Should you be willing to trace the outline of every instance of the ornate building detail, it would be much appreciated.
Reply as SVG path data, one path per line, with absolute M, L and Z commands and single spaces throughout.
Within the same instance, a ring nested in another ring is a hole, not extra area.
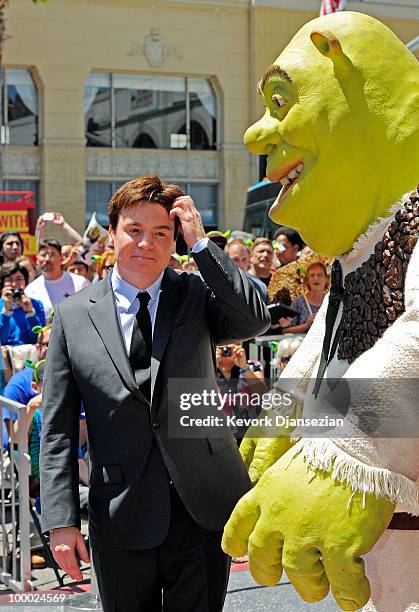
M 127 57 L 141 56 L 143 55 L 147 60 L 150 66 L 159 68 L 168 57 L 172 56 L 182 60 L 182 56 L 177 52 L 176 47 L 168 45 L 161 35 L 159 30 L 156 28 L 151 28 L 149 35 L 145 37 L 142 45 L 139 43 L 133 43 L 130 50 L 126 54 Z

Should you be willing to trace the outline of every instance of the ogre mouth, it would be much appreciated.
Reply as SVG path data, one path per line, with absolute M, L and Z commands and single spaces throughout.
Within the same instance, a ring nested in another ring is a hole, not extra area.
M 269 179 L 273 182 L 278 182 L 282 184 L 282 188 L 279 194 L 277 201 L 278 203 L 284 199 L 294 184 L 298 181 L 299 177 L 303 170 L 304 164 L 300 161 L 299 161 L 291 167 L 286 168 L 276 173 Z

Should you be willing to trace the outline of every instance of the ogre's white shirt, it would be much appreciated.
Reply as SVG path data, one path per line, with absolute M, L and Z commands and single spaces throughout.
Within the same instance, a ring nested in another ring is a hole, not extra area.
M 416 438 L 333 438 L 333 434 L 329 439 L 302 438 L 294 447 L 296 452 L 302 452 L 313 467 L 332 472 L 333 478 L 350 484 L 354 489 L 388 497 L 398 503 L 397 511 L 406 511 L 419 516 L 419 444 Z M 373 347 L 363 353 L 351 364 L 334 356 L 324 375 L 330 378 L 381 379 L 391 385 L 391 378 L 417 378 L 419 358 L 419 242 L 413 251 L 405 279 L 405 310 L 375 343 Z M 317 373 L 325 330 L 325 319 L 328 302 L 327 296 L 307 336 L 283 372 L 277 384 L 281 387 L 281 377 L 300 381 L 299 387 L 306 396 L 303 412 L 307 403 L 314 401 L 310 388 Z M 344 276 L 359 267 L 374 251 L 374 246 L 383 236 L 396 211 L 404 206 L 401 201 L 393 206 L 389 217 L 375 224 L 357 241 L 351 253 L 340 258 Z M 417 413 L 417 405 L 408 397 L 399 397 L 405 411 L 411 411 L 412 423 Z M 334 334 L 340 321 L 342 310 L 342 304 L 335 325 Z M 355 413 L 358 406 L 350 406 Z

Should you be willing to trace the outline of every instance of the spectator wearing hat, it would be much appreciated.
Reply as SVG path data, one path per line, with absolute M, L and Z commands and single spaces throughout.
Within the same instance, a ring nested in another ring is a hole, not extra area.
M 222 250 L 226 250 L 225 249 L 227 243 L 227 240 L 230 233 L 229 230 L 224 233 L 219 230 L 215 230 L 213 231 L 207 232 L 206 236 L 213 242 Z
M 89 266 L 88 265 L 81 257 L 77 257 L 75 261 L 70 264 L 67 268 L 67 271 L 73 274 L 84 277 L 84 278 L 88 279 L 89 270 Z
M 56 239 L 47 239 L 40 242 L 38 247 L 37 264 L 41 271 L 41 275 L 26 287 L 26 294 L 30 297 L 40 300 L 44 306 L 45 316 L 47 320 L 50 316 L 52 309 L 65 298 L 76 293 L 82 289 L 89 286 L 90 282 L 82 276 L 74 274 L 70 272 L 62 270 L 62 262 L 61 245 Z
M 32 389 L 33 373 L 33 368 L 26 366 L 14 374 L 10 379 L 5 387 L 3 394 L 6 398 L 13 400 L 21 404 L 27 404 L 35 394 Z M 35 329 L 37 333 L 36 348 L 37 357 L 39 361 L 46 358 L 48 348 L 51 324 L 37 330 Z M 9 418 L 9 414 L 7 410 L 3 408 L 3 419 Z

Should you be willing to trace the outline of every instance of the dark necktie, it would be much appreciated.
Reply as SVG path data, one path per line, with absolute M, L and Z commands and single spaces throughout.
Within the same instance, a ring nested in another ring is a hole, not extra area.
M 140 307 L 135 319 L 133 327 L 129 358 L 131 367 L 135 376 L 136 381 L 142 392 L 150 402 L 151 389 L 150 372 L 152 346 L 152 327 L 150 315 L 148 309 L 148 304 L 151 298 L 148 292 L 139 292 L 137 296 L 140 303 Z
M 320 362 L 313 393 L 317 397 L 326 368 L 332 359 L 336 351 L 340 335 L 340 323 L 336 331 L 331 350 L 330 346 L 332 338 L 333 329 L 338 312 L 340 303 L 343 298 L 343 276 L 340 262 L 336 258 L 332 264 L 331 285 L 329 297 L 329 301 L 325 319 L 326 326 Z

